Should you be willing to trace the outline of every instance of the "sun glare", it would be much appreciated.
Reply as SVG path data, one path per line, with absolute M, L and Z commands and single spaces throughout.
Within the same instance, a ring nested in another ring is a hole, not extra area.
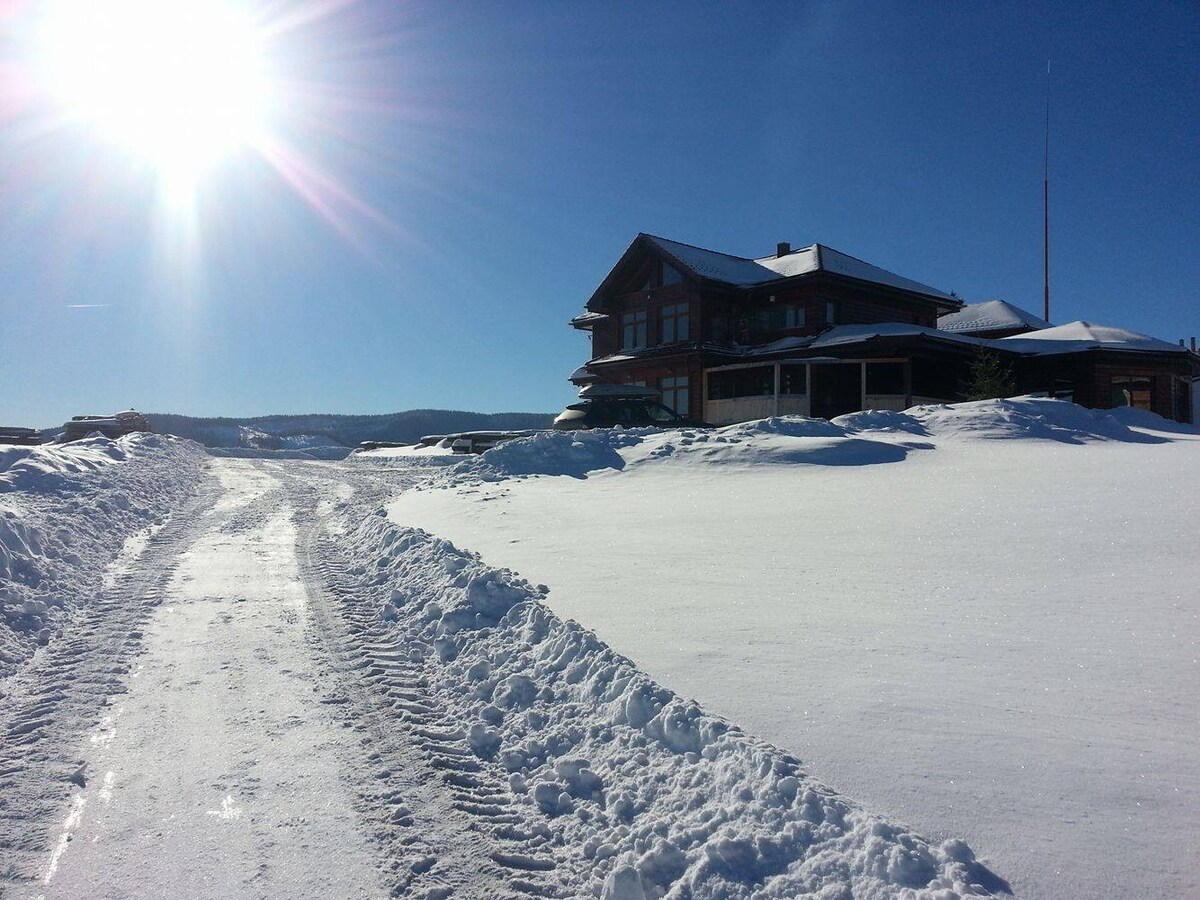
M 76 221 L 105 221 L 109 210 L 146 212 L 154 244 L 166 268 L 190 275 L 203 261 L 205 234 L 213 221 L 234 222 L 257 231 L 271 217 L 263 212 L 291 191 L 343 236 L 360 246 L 358 227 L 367 222 L 391 229 L 395 225 L 352 188 L 332 160 L 347 164 L 371 139 L 379 115 L 392 112 L 368 73 L 377 60 L 372 49 L 396 38 L 388 3 L 367 11 L 365 0 L 22 0 L 12 5 L 0 0 L 0 40 L 15 52 L 2 65 L 7 89 L 0 100 L 0 123 L 27 155 L 29 177 L 63 176 L 71 188 L 60 191 L 64 214 Z
M 217 0 L 85 0 L 48 3 L 39 36 L 39 53 L 51 94 L 67 119 L 88 125 L 99 136 L 124 147 L 157 170 L 167 188 L 189 191 L 208 168 L 238 148 L 261 143 L 270 113 L 271 92 L 260 32 L 246 11 Z

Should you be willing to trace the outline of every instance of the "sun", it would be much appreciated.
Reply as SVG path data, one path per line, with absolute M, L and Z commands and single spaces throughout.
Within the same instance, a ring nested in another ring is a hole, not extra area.
M 264 139 L 273 103 L 262 32 L 246 9 L 216 0 L 62 0 L 46 4 L 37 37 L 37 53 L 48 91 L 65 119 L 85 125 L 99 137 L 122 147 L 155 169 L 169 187 L 190 190 L 209 168 L 241 147 L 258 145 Z

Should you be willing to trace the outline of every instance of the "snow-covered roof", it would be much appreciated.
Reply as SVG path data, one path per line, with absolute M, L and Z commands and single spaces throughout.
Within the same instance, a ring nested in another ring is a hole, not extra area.
M 577 328 L 589 328 L 601 321 L 607 320 L 609 316 L 603 313 L 588 311 L 571 319 L 569 324 Z
M 1186 349 L 1178 345 L 1129 330 L 1095 324 L 1080 320 L 1059 326 L 1001 339 L 999 343 L 1023 353 L 1042 355 L 1047 355 L 1095 349 L 1155 352 L 1171 352 L 1186 353 Z
M 588 399 L 600 397 L 619 398 L 656 398 L 661 395 L 658 390 L 642 385 L 636 385 L 601 383 L 582 386 L 578 393 L 579 398 Z
M 856 343 L 882 337 L 927 337 L 944 342 L 968 344 L 975 346 L 986 346 L 988 341 L 976 338 L 943 332 L 937 329 L 905 323 L 875 323 L 867 325 L 853 325 L 837 326 L 817 335 L 809 349 Z
M 793 252 L 780 257 L 766 257 L 757 261 L 784 277 L 820 270 L 848 277 L 924 294 L 948 300 L 956 300 L 951 295 L 930 286 L 904 277 L 824 245 L 816 244 Z
M 952 296 L 937 289 L 904 277 L 819 243 L 781 255 L 749 259 L 692 246 L 652 235 L 645 235 L 648 239 L 696 275 L 738 286 L 747 287 L 821 271 L 948 300 L 955 300 Z
M 698 276 L 739 286 L 749 286 L 780 279 L 779 274 L 753 260 L 688 245 L 651 235 L 647 235 L 650 241 Z
M 950 332 L 969 333 L 1009 330 L 1020 328 L 1025 328 L 1037 330 L 1051 328 L 1050 323 L 1021 308 L 1002 300 L 990 300 L 965 306 L 961 310 L 941 316 L 938 321 L 939 330 Z

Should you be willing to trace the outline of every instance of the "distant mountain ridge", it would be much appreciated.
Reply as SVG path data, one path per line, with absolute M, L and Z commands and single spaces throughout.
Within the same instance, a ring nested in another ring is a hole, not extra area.
M 468 431 L 548 428 L 555 415 L 551 413 L 482 413 L 447 410 L 420 409 L 387 414 L 369 415 L 309 414 L 250 417 L 194 417 L 176 414 L 146 414 L 155 431 L 192 439 L 208 447 L 221 448 L 239 447 L 271 450 L 325 447 L 354 447 L 363 441 L 372 440 L 413 443 L 426 435 Z

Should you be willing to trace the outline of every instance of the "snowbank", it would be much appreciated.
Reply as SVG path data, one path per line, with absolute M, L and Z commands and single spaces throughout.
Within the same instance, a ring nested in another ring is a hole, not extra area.
M 1109 410 L 1089 409 L 1064 400 L 1027 397 L 943 405 L 918 406 L 905 413 L 925 428 L 928 433 L 944 438 L 965 437 L 999 439 L 1034 439 L 1076 444 L 1098 441 L 1114 441 L 1144 443 L 1157 443 L 1160 439 L 1132 430 Z M 854 417 L 848 416 L 836 421 L 843 422 Z
M 425 662 L 429 688 L 452 710 L 479 762 L 508 784 L 513 800 L 541 820 L 550 843 L 579 849 L 580 894 L 619 900 L 654 898 L 779 898 L 800 896 L 940 898 L 988 895 L 1006 885 L 981 865 L 962 841 L 934 844 L 902 827 L 880 820 L 806 776 L 794 759 L 662 687 L 575 622 L 561 620 L 542 603 L 546 591 L 418 529 L 396 526 L 380 511 L 343 537 L 363 585 L 378 597 L 378 617 L 389 624 L 394 646 Z
M 1110 411 L 1087 409 L 1062 400 L 1025 397 L 1011 399 L 915 407 L 905 412 L 869 411 L 842 416 L 832 421 L 795 416 L 776 417 L 712 429 L 600 429 L 567 432 L 545 431 L 528 438 L 513 440 L 453 468 L 455 479 L 490 481 L 534 475 L 584 477 L 597 471 L 633 469 L 649 463 L 676 461 L 687 463 L 749 466 L 788 465 L 859 466 L 903 461 L 912 449 L 931 449 L 933 444 L 913 438 L 1021 438 L 1079 444 L 1092 441 L 1157 442 L 1163 439 L 1128 427 L 1144 421 L 1133 417 L 1119 418 Z
M 101 589 L 104 571 L 130 536 L 164 519 L 191 491 L 206 464 L 201 446 L 175 437 L 139 433 L 113 440 L 96 437 L 66 445 L 11 448 L 0 451 L 0 678 L 8 675 L 40 645 L 52 640 L 73 608 L 87 604 Z

